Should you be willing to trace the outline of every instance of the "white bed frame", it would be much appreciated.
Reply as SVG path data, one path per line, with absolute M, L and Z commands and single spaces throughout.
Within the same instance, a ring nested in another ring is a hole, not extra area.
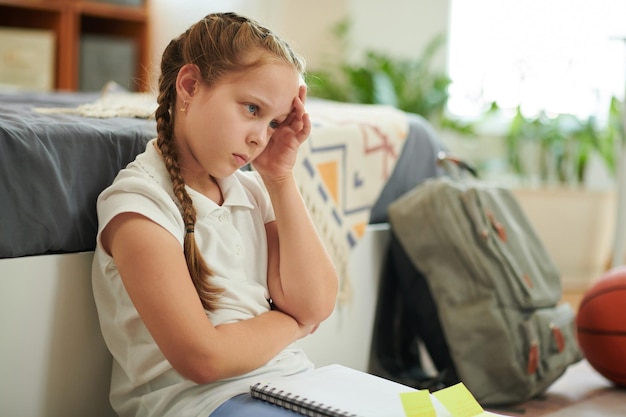
M 90 276 L 92 252 L 74 254 L 48 255 L 0 260 L 0 328 L 3 332 L 0 347 L 0 416 L 7 417 L 115 417 L 108 400 L 111 359 L 101 336 L 91 290 Z M 317 366 L 333 363 L 339 363 L 361 370 L 367 370 L 368 366 L 380 271 L 389 235 L 388 225 L 370 226 L 352 255 L 350 262 L 350 276 L 353 289 L 351 303 L 337 307 L 332 316 L 311 336 L 299 342 Z

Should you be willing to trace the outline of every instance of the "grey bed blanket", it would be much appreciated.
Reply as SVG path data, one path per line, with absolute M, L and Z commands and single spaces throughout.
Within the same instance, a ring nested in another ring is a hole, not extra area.
M 75 107 L 95 100 L 97 95 L 76 93 L 18 94 L 0 94 L 0 258 L 15 257 L 40 254 L 92 250 L 95 246 L 97 223 L 95 204 L 98 195 L 113 179 L 119 170 L 134 159 L 135 155 L 143 150 L 147 141 L 157 134 L 154 120 L 127 118 L 102 119 L 60 114 L 45 115 L 32 110 L 36 107 Z
M 92 118 L 69 114 L 43 114 L 32 109 L 43 107 L 61 107 L 74 108 L 79 105 L 92 102 L 98 98 L 96 94 L 76 93 L 13 93 L 0 95 L 0 259 L 52 253 L 82 252 L 94 249 L 97 224 L 95 205 L 98 194 L 112 182 L 117 173 L 143 151 L 147 142 L 156 135 L 155 120 L 123 117 L 105 118 Z M 371 223 L 387 222 L 387 205 L 428 177 L 439 175 L 434 156 L 443 147 L 426 121 L 415 115 L 408 115 L 410 122 L 409 135 L 391 177 L 371 210 Z

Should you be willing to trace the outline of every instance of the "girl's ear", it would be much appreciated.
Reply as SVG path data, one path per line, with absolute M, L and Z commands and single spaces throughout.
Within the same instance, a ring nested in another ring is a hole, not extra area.
M 200 72 L 197 66 L 193 64 L 185 64 L 179 71 L 176 82 L 177 97 L 184 101 L 190 101 L 195 94 L 202 81 Z

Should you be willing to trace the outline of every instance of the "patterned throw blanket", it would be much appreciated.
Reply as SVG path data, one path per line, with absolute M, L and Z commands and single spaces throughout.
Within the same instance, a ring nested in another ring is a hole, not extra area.
M 302 194 L 320 235 L 336 265 L 341 279 L 339 302 L 344 304 L 351 298 L 351 289 L 348 264 L 351 251 L 365 232 L 371 210 L 394 168 L 408 133 L 408 120 L 403 112 L 388 106 L 349 104 L 313 99 L 309 99 L 306 106 L 312 121 L 312 133 L 301 149 L 295 173 Z M 156 98 L 148 93 L 122 93 L 104 93 L 99 100 L 73 108 L 48 108 L 35 110 L 44 113 L 63 113 L 102 118 L 123 117 L 151 118 L 156 108 Z
M 306 106 L 312 122 L 312 133 L 301 149 L 295 173 L 302 194 L 320 235 L 335 263 L 341 278 L 339 300 L 340 304 L 348 302 L 352 294 L 348 266 L 351 251 L 365 232 L 371 210 L 393 170 L 408 134 L 408 121 L 404 112 L 387 106 L 349 104 L 310 99 Z

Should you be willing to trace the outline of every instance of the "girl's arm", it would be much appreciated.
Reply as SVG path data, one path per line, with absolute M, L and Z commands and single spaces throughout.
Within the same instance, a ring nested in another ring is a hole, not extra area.
M 303 324 L 318 324 L 332 313 L 335 304 L 338 287 L 337 274 L 333 264 L 321 242 L 298 189 L 293 173 L 293 169 L 299 147 L 307 138 L 311 129 L 310 121 L 304 107 L 307 87 L 301 86 L 299 96 L 295 98 L 292 111 L 272 136 L 265 150 L 254 162 L 254 166 L 262 177 L 270 196 L 275 213 L 276 221 L 266 225 L 269 254 L 268 284 L 271 296 L 276 306 Z
M 142 215 L 131 213 L 117 215 L 106 227 L 101 236 L 103 248 L 113 256 L 128 294 L 155 341 L 167 359 L 180 374 L 197 383 L 206 383 L 242 374 L 262 366 L 292 342 L 310 333 L 315 327 L 300 324 L 293 317 L 279 311 L 270 311 L 254 318 L 230 324 L 214 326 L 206 315 L 189 275 L 184 256 L 179 243 L 170 233 Z
M 268 287 L 274 304 L 281 310 L 289 314 L 302 324 L 318 324 L 329 316 L 334 309 L 338 287 L 338 282 L 336 270 L 319 237 L 300 194 L 294 176 L 290 175 L 281 181 L 266 182 L 277 220 L 266 225 L 269 255 Z

